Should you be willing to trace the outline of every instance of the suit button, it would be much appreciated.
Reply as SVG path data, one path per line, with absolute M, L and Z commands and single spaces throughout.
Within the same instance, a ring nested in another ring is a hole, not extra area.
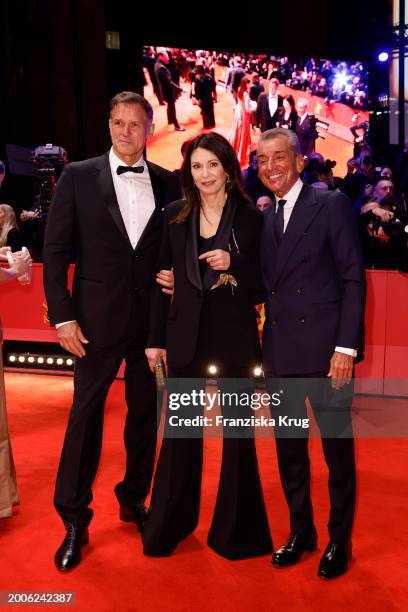
M 296 291 L 297 294 L 300 295 L 302 294 L 302 289 L 298 288 Z
M 300 323 L 304 324 L 305 322 L 305 317 L 304 319 L 303 317 L 299 319 Z
M 277 321 L 276 320 L 272 320 L 271 323 L 271 324 L 275 326 L 276 324 L 277 326 Z

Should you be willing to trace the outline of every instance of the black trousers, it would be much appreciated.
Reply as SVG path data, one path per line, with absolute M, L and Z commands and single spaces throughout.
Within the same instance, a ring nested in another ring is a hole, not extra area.
M 241 559 L 270 553 L 273 549 L 259 475 L 253 432 L 242 432 L 242 437 L 224 438 L 221 470 L 215 509 L 208 537 L 208 545 L 219 554 L 231 560 Z M 144 553 L 153 556 L 168 556 L 173 552 L 179 542 L 193 532 L 199 522 L 203 452 L 202 432 L 194 428 L 193 437 L 166 437 L 168 429 L 168 420 L 155 475 L 152 499 L 152 512 L 143 532 Z M 198 391 L 205 388 L 205 379 L 198 377 L 194 365 L 187 368 L 170 371 L 168 392 L 189 393 L 193 389 Z M 247 383 L 234 382 L 218 379 L 219 392 L 250 391 Z M 193 417 L 203 413 L 202 407 L 186 406 L 181 415 Z M 237 416 L 236 407 L 232 406 L 223 410 L 223 416 Z
M 307 418 L 306 398 L 308 398 L 317 424 L 320 430 L 324 455 L 329 472 L 329 481 L 330 512 L 328 526 L 330 539 L 336 542 L 348 541 L 351 535 L 355 507 L 356 489 L 356 475 L 354 449 L 354 441 L 352 433 L 351 410 L 353 391 L 352 383 L 335 392 L 331 387 L 331 380 L 327 378 L 326 373 L 318 373 L 281 378 L 277 378 L 268 373 L 268 389 L 270 393 L 283 391 L 281 404 L 271 410 L 276 422 L 275 432 L 278 461 L 281 481 L 290 512 L 290 527 L 292 533 L 303 533 L 313 528 L 313 513 L 310 495 L 310 467 L 307 430 L 296 427 L 289 428 L 285 425 L 279 426 L 279 417 L 289 417 L 301 419 Z
M 173 99 L 168 99 L 166 100 L 167 108 L 167 114 L 168 124 L 174 124 L 175 127 L 179 127 L 179 124 L 176 115 L 175 100 Z
M 123 358 L 126 362 L 125 375 L 125 392 L 127 411 L 124 433 L 126 453 L 126 469 L 123 479 L 115 488 L 116 497 L 130 507 L 146 497 L 150 488 L 155 456 L 157 420 L 156 415 L 156 390 L 154 378 L 148 367 L 145 351 L 146 330 L 140 325 L 141 310 L 136 301 L 127 331 L 122 341 L 111 347 L 98 348 L 86 344 L 86 357 L 77 358 L 74 377 L 74 395 L 57 476 L 54 499 L 55 506 L 63 521 L 74 522 L 81 526 L 88 526 L 94 512 L 88 507 L 92 500 L 92 487 L 99 463 L 102 443 L 104 408 L 106 397 Z

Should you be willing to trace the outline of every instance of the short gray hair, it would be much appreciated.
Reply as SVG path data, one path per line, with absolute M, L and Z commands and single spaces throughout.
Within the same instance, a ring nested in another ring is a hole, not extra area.
M 274 128 L 264 132 L 261 134 L 258 142 L 258 146 L 269 140 L 272 140 L 280 137 L 284 137 L 288 142 L 289 147 L 291 151 L 295 154 L 300 154 L 300 146 L 298 138 L 296 134 L 292 130 L 284 128 Z

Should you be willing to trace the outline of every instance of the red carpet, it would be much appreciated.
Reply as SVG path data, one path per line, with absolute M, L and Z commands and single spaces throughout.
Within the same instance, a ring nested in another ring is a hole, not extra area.
M 206 537 L 215 500 L 220 454 L 220 441 L 206 440 L 201 520 L 196 533 L 181 545 L 171 558 L 153 559 L 143 556 L 136 527 L 119 522 L 113 487 L 122 474 L 124 456 L 122 438 L 124 415 L 122 382 L 115 382 L 106 409 L 104 449 L 98 478 L 94 490 L 94 517 L 83 561 L 77 569 L 66 575 L 58 573 L 53 564 L 53 555 L 63 536 L 63 529 L 52 507 L 53 485 L 71 399 L 72 379 L 47 376 L 6 374 L 10 430 L 13 443 L 21 500 L 13 518 L 0 520 L 0 591 L 18 591 L 77 592 L 76 610 L 162 611 L 246 610 L 354 610 L 362 608 L 368 612 L 400 611 L 408 608 L 406 582 L 408 575 L 407 474 L 408 440 L 358 440 L 357 447 L 359 478 L 358 506 L 354 535 L 354 559 L 348 574 L 329 583 L 316 577 L 318 561 L 326 542 L 325 524 L 328 512 L 327 477 L 319 441 L 311 441 L 311 456 L 313 468 L 313 500 L 320 539 L 318 552 L 308 556 L 296 567 L 280 570 L 271 566 L 269 557 L 230 563 L 206 547 Z M 273 440 L 262 439 L 257 446 L 274 545 L 281 545 L 287 536 L 288 524 L 286 507 L 279 483 Z

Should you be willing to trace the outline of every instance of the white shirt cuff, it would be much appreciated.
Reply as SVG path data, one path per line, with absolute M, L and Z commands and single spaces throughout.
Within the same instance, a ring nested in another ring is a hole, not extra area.
M 60 323 L 55 324 L 55 328 L 57 329 L 69 323 L 74 322 L 75 322 L 75 320 L 71 320 L 71 321 L 60 322 Z
M 355 357 L 357 356 L 357 352 L 355 349 L 347 348 L 336 346 L 335 349 L 336 352 L 339 352 L 350 356 Z

